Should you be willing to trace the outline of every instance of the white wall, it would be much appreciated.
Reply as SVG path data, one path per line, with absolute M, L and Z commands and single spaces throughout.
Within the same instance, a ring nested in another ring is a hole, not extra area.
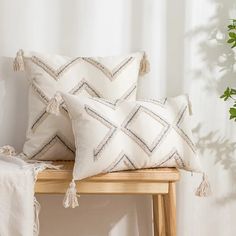
M 194 196 L 194 191 L 200 180 L 200 176 L 183 173 L 181 182 L 178 187 L 178 228 L 179 236 L 207 236 L 211 235 L 220 236 L 232 236 L 236 234 L 236 226 L 234 222 L 236 215 L 236 162 L 234 152 L 236 146 L 235 137 L 235 123 L 228 121 L 227 105 L 218 98 L 227 84 L 235 84 L 235 72 L 230 70 L 234 56 L 222 37 L 229 19 L 236 15 L 234 0 L 102 0 L 50 0 L 0 0 L 0 108 L 0 145 L 7 144 L 12 144 L 20 151 L 24 141 L 27 116 L 27 84 L 23 74 L 15 73 L 11 69 L 12 58 L 20 47 L 26 50 L 44 51 L 74 56 L 79 55 L 104 55 L 121 53 L 143 49 L 147 51 L 150 56 L 152 70 L 149 76 L 144 80 L 140 81 L 139 97 L 156 97 L 166 95 L 176 95 L 183 92 L 189 92 L 193 102 L 194 115 L 193 120 L 194 132 L 204 167 L 207 171 L 213 188 L 214 195 L 207 199 L 200 199 Z M 61 205 L 62 196 L 38 196 L 42 206 L 41 219 L 41 236 L 48 236 L 80 235 L 85 236 L 151 236 L 151 202 L 149 196 L 81 196 L 80 201 L 80 208 L 73 210 L 63 209 Z

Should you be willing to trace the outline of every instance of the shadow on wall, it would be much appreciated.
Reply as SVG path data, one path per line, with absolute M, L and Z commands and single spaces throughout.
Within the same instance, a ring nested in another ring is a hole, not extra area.
M 209 156 L 209 155 L 214 158 L 214 164 L 216 165 L 220 165 L 223 169 L 228 171 L 229 177 L 232 181 L 231 186 L 231 192 L 226 195 L 228 196 L 222 196 L 224 197 L 217 198 L 216 203 L 223 204 L 225 204 L 236 200 L 236 182 L 235 184 L 236 176 L 236 159 L 234 158 L 235 154 L 236 146 L 236 142 L 232 142 L 230 139 L 220 136 L 219 131 L 213 131 L 206 133 L 208 134 L 201 135 L 203 129 L 204 131 L 204 127 L 200 124 L 199 124 L 193 129 L 193 133 L 196 138 L 197 142 L 197 147 L 200 155 L 203 156 Z
M 63 196 L 55 196 L 51 197 L 47 195 L 37 197 L 41 203 L 42 209 L 40 216 L 41 228 L 40 230 L 42 235 L 49 236 L 53 235 L 62 236 L 66 235 L 75 236 L 79 235 L 86 236 L 96 236 L 123 235 L 138 235 L 142 236 L 147 235 L 153 235 L 150 231 L 152 219 L 151 218 L 151 214 L 146 214 L 147 212 L 151 212 L 151 201 L 147 201 L 147 196 L 136 196 L 138 197 L 130 196 L 99 196 L 84 195 L 80 197 L 80 206 L 75 209 L 65 209 L 62 205 L 62 200 Z M 120 227 L 117 235 L 116 231 L 117 231 L 116 227 Z M 63 227 L 60 227 L 60 231 L 58 231 L 58 226 L 63 225 Z M 71 219 L 69 220 L 65 222 L 65 219 Z M 50 205 L 53 207 L 46 207 Z
M 202 63 L 199 68 L 193 71 L 193 78 L 202 80 L 205 89 L 207 93 L 211 93 L 215 98 L 219 100 L 219 97 L 223 92 L 227 86 L 236 87 L 236 75 L 235 66 L 236 62 L 235 57 L 235 53 L 226 42 L 227 40 L 227 26 L 230 22 L 231 17 L 230 15 L 231 11 L 236 9 L 236 4 L 235 0 L 207 0 L 215 7 L 214 14 L 206 24 L 195 28 L 195 29 L 187 33 L 186 37 L 197 41 L 197 53 L 200 55 Z M 201 156 L 214 158 L 214 166 L 218 165 L 227 171 L 231 191 L 224 196 L 216 197 L 216 204 L 225 204 L 236 200 L 236 161 L 235 156 L 236 144 L 233 140 L 234 136 L 232 134 L 230 139 L 219 130 L 215 131 L 211 131 L 206 134 L 202 135 L 207 127 L 204 127 L 200 122 L 193 130 L 195 137 L 196 135 L 197 145 Z M 236 123 L 227 120 L 225 125 L 232 126 L 236 125 Z M 220 179 L 220 173 L 217 173 L 214 177 Z M 219 109 L 215 111 L 212 108 L 212 112 L 222 112 Z M 226 109 L 224 112 L 228 112 Z
M 230 22 L 231 17 L 230 14 L 230 10 L 235 9 L 236 3 L 234 0 L 210 0 L 208 1 L 213 2 L 216 7 L 215 13 L 210 19 L 207 25 L 202 26 L 198 27 L 194 30 L 187 33 L 187 37 L 189 37 L 192 39 L 202 35 L 206 35 L 209 40 L 204 40 L 199 42 L 198 47 L 198 54 L 201 55 L 201 58 L 204 63 L 204 68 L 200 68 L 194 71 L 194 78 L 199 79 L 204 79 L 205 85 L 205 89 L 209 92 L 215 92 L 219 95 L 221 95 L 227 86 L 236 86 L 236 79 L 235 81 L 236 73 L 234 68 L 235 60 L 235 53 L 226 42 L 227 40 L 227 26 Z

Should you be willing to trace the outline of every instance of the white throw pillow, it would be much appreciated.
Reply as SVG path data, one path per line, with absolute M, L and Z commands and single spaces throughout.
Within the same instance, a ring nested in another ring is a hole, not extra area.
M 175 167 L 190 171 L 201 172 L 199 160 L 196 154 L 196 149 L 192 138 L 192 134 L 190 126 L 189 107 L 189 101 L 186 95 L 160 100 L 142 100 L 138 101 L 112 100 L 85 97 L 81 98 L 68 94 L 62 94 L 62 95 L 71 117 L 76 146 L 76 157 L 73 175 L 74 180 L 80 180 L 97 174 L 123 170 L 129 170 L 156 167 Z
M 60 100 L 56 94 L 57 91 L 80 95 L 88 95 L 98 97 L 116 99 L 126 99 L 135 100 L 136 96 L 136 86 L 139 72 L 143 73 L 148 70 L 144 53 L 136 53 L 122 56 L 108 57 L 81 57 L 73 58 L 56 55 L 50 55 L 33 52 L 23 52 L 21 49 L 17 54 L 14 64 L 14 70 L 25 71 L 30 82 L 29 93 L 29 114 L 27 135 L 27 139 L 23 148 L 23 154 L 28 158 L 42 160 L 73 160 L 75 151 L 74 140 L 71 125 L 66 108 L 62 100 Z M 47 113 L 51 109 L 58 110 L 58 116 Z M 54 99 L 59 103 L 60 107 L 55 107 L 55 103 L 49 104 Z

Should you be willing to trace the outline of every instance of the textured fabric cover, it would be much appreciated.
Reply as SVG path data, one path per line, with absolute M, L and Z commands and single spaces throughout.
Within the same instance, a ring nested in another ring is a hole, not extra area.
M 28 76 L 30 82 L 29 95 L 29 114 L 27 135 L 27 139 L 23 148 L 23 152 L 28 158 L 44 160 L 70 160 L 74 159 L 75 146 L 70 122 L 66 108 L 62 101 L 60 107 L 60 114 L 57 116 L 47 113 L 46 108 L 51 98 L 53 98 L 57 91 L 66 92 L 80 96 L 83 95 L 116 99 L 121 98 L 134 100 L 136 96 L 136 86 L 141 60 L 144 53 L 136 53 L 124 56 L 110 57 L 82 57 L 72 58 L 56 55 L 49 55 L 37 53 L 30 53 L 24 52 L 24 69 Z
M 156 167 L 176 167 L 191 171 L 201 171 L 191 133 L 189 117 L 189 103 L 186 95 L 160 100 L 127 101 L 123 100 L 108 100 L 96 98 L 79 98 L 73 95 L 67 94 L 62 94 L 72 120 L 72 125 L 76 143 L 76 157 L 73 176 L 75 180 L 81 179 L 101 173 L 123 170 Z
M 34 232 L 35 218 L 34 201 L 34 195 L 35 175 L 34 166 L 27 163 L 17 158 L 7 156 L 0 154 L 0 220 L 0 236 L 30 236 L 37 235 Z

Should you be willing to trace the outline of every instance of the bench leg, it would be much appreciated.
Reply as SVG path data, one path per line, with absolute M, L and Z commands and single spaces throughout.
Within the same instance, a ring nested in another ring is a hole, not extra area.
M 165 224 L 166 236 L 176 236 L 176 196 L 175 187 L 175 183 L 169 183 L 169 189 L 168 194 L 163 195 L 164 204 L 165 214 Z
M 165 224 L 164 207 L 164 202 L 163 195 L 159 195 L 161 194 L 157 195 L 153 195 L 153 218 L 154 232 L 154 236 L 165 236 Z

